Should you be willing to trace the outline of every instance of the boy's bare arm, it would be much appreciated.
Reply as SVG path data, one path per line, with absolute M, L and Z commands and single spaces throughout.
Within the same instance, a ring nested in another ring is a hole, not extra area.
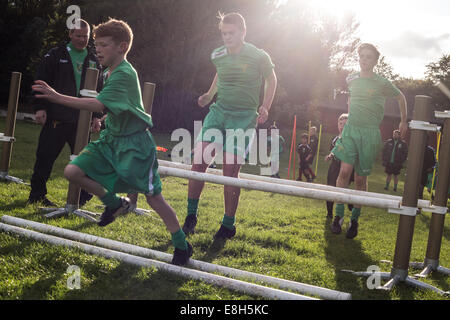
M 81 109 L 90 111 L 95 112 L 100 112 L 104 111 L 105 107 L 100 101 L 95 98 L 81 98 L 64 95 L 57 92 L 46 83 L 38 79 L 32 87 L 33 91 L 40 93 L 34 96 L 39 99 L 45 99 L 51 102 L 69 107 L 76 109 Z
M 198 98 L 198 103 L 200 107 L 204 107 L 209 104 L 217 92 L 217 81 L 218 77 L 217 72 L 208 91 L 209 92 L 207 92 Z
M 258 123 L 263 123 L 267 121 L 268 115 L 268 113 L 271 107 L 275 94 L 275 93 L 277 86 L 277 78 L 275 73 L 273 69 L 272 72 L 265 80 L 265 89 L 263 101 L 262 105 L 259 107 L 258 112 L 259 114 L 258 119 Z

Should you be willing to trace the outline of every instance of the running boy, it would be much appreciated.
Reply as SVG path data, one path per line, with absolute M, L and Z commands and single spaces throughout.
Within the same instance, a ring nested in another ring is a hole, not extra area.
M 384 116 L 384 106 L 387 98 L 397 98 L 401 117 L 399 128 L 402 138 L 407 132 L 407 115 L 406 100 L 401 91 L 388 80 L 374 73 L 373 69 L 378 62 L 380 54 L 373 44 L 364 43 L 358 48 L 360 72 L 350 75 L 347 80 L 350 95 L 349 100 L 349 117 L 341 136 L 332 152 L 341 162 L 340 172 L 337 181 L 337 187 L 348 188 L 351 173 L 355 168 L 355 189 L 366 191 L 367 185 L 367 178 L 370 174 L 374 162 L 380 150 L 382 143 L 379 126 Z M 341 203 L 337 203 L 335 210 L 335 218 L 331 226 L 332 233 L 341 234 L 345 206 Z M 361 212 L 361 206 L 355 206 L 352 211 L 350 226 L 345 237 L 351 239 L 356 237 L 358 228 L 358 219 Z
M 77 98 L 59 94 L 43 81 L 38 80 L 31 88 L 38 93 L 37 98 L 44 99 L 76 109 L 83 109 L 95 112 L 101 112 L 105 110 L 108 114 L 105 121 L 105 127 L 98 140 L 90 143 L 65 169 L 64 174 L 68 180 L 100 198 L 106 207 L 98 223 L 99 226 L 105 226 L 114 221 L 115 217 L 128 211 L 130 202 L 128 198 L 118 197 L 116 193 L 145 193 L 148 204 L 160 215 L 171 235 L 175 249 L 172 264 L 184 265 L 192 254 L 192 246 L 186 241 L 184 233 L 181 229 L 175 212 L 167 203 L 161 194 L 161 182 L 158 172 L 155 143 L 149 129 L 153 126 L 151 117 L 144 111 L 137 72 L 126 59 L 127 54 L 131 48 L 133 37 L 132 31 L 128 24 L 119 20 L 111 19 L 95 27 L 93 33 L 97 53 L 100 63 L 107 68 L 107 77 L 104 87 L 96 98 Z
M 269 56 L 265 51 L 245 42 L 246 26 L 244 18 L 238 13 L 221 14 L 219 26 L 224 44 L 212 52 L 211 59 L 216 68 L 216 74 L 208 92 L 199 97 L 198 102 L 199 106 L 204 107 L 208 105 L 217 93 L 217 98 L 215 103 L 211 105 L 196 143 L 192 171 L 205 172 L 210 163 L 204 158 L 205 152 L 211 144 L 218 150 L 223 150 L 223 176 L 238 177 L 241 166 L 244 162 L 251 142 L 245 137 L 245 145 L 241 146 L 234 143 L 236 136 L 218 141 L 207 132 L 220 131 L 225 137 L 228 130 L 236 133 L 254 130 L 257 124 L 266 122 L 276 89 L 277 81 L 272 62 Z M 215 235 L 214 239 L 230 239 L 236 234 L 235 217 L 240 195 L 240 187 L 224 186 L 224 192 L 225 212 L 221 226 Z M 189 180 L 187 215 L 183 228 L 186 233 L 194 233 L 197 222 L 197 214 L 198 204 L 204 185 L 203 181 Z M 262 85 L 265 89 L 263 101 L 260 106 L 259 98 Z

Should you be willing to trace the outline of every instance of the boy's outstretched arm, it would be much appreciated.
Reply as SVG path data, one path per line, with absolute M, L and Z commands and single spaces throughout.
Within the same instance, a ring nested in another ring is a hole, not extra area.
M 32 90 L 39 93 L 35 95 L 35 98 L 40 99 L 45 99 L 51 102 L 73 108 L 86 110 L 94 112 L 100 112 L 104 111 L 105 107 L 98 99 L 94 98 L 81 98 L 64 95 L 57 92 L 45 82 L 41 80 L 36 80 L 33 86 L 32 85 Z
M 400 93 L 400 94 L 397 98 L 399 109 L 401 116 L 401 121 L 399 125 L 399 128 L 402 139 L 405 137 L 408 129 L 407 118 L 407 102 L 405 97 L 403 93 Z
M 277 78 L 275 73 L 273 69 L 272 68 L 272 72 L 265 80 L 265 89 L 263 101 L 262 105 L 259 107 L 258 111 L 259 115 L 257 121 L 261 124 L 267 121 L 268 115 L 268 113 L 271 107 L 275 94 L 275 93 L 277 86 Z
M 217 73 L 216 73 L 214 78 L 208 91 L 209 92 L 207 92 L 198 98 L 198 104 L 200 107 L 204 107 L 210 103 L 214 97 L 217 92 L 218 87 L 217 84 L 218 77 Z

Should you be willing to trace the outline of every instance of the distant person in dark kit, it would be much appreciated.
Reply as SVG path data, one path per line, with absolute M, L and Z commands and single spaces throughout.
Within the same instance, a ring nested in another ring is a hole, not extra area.
M 393 191 L 397 191 L 398 182 L 399 178 L 398 178 L 403 165 L 407 158 L 408 151 L 408 147 L 405 141 L 401 139 L 400 133 L 401 132 L 397 129 L 393 131 L 393 135 L 391 139 L 386 140 L 383 147 L 382 156 L 382 163 L 385 168 L 385 173 L 387 174 L 386 181 L 385 190 L 389 190 L 389 185 L 391 181 L 392 175 L 394 176 L 394 184 Z

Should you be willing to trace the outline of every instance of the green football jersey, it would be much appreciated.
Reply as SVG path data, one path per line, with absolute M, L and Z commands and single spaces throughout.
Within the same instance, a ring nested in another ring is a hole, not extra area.
M 83 68 L 83 64 L 85 59 L 87 55 L 87 49 L 85 48 L 82 50 L 78 50 L 71 44 L 73 43 L 69 43 L 66 48 L 69 53 L 72 62 L 74 73 L 77 90 L 77 96 L 78 94 L 80 89 L 81 81 L 81 77 Z
M 136 71 L 128 61 L 123 60 L 110 75 L 106 80 L 103 88 L 97 97 L 98 100 L 104 104 L 108 112 L 105 122 L 105 129 L 103 134 L 109 134 L 115 136 L 127 136 L 153 126 L 151 116 L 146 113 L 144 109 L 141 95 L 141 91 L 138 76 Z
M 364 78 L 360 77 L 360 73 L 350 75 L 347 79 L 348 86 L 350 93 L 350 106 L 349 115 L 347 123 L 355 126 L 364 127 L 378 128 L 384 116 L 384 107 L 387 98 L 392 98 L 396 97 L 401 93 L 397 87 L 388 80 L 376 74 L 369 78 Z
M 219 47 L 212 52 L 211 59 L 217 70 L 218 80 L 217 84 L 218 88 L 216 103 L 219 107 L 230 111 L 238 109 L 258 111 L 261 89 L 263 83 L 263 79 L 270 75 L 274 66 L 269 55 L 265 51 L 245 42 L 240 52 L 236 54 L 230 54 L 225 46 Z

